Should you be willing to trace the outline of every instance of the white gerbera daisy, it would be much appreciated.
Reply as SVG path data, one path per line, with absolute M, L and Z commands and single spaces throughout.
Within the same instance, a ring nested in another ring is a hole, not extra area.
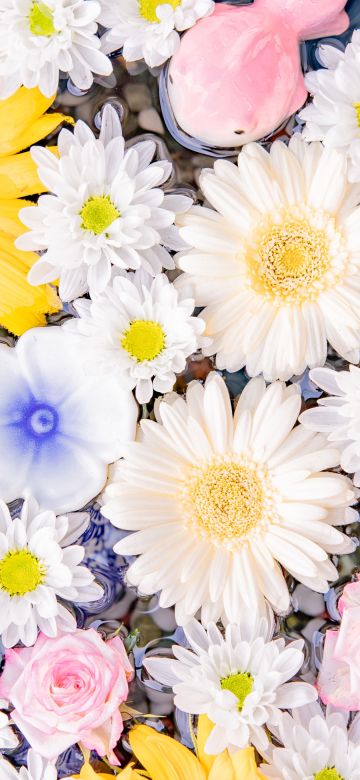
M 101 23 L 106 27 L 111 28 L 102 38 L 102 48 L 107 53 L 112 52 L 123 46 L 123 56 L 128 61 L 135 61 L 143 58 L 150 67 L 159 66 L 175 53 L 180 43 L 180 37 L 178 31 L 183 31 L 193 26 L 197 20 L 210 14 L 215 8 L 214 0 L 122 0 L 116 3 L 111 0 L 100 0 L 102 10 L 99 18 Z
M 270 744 L 265 756 L 269 764 L 262 764 L 260 768 L 264 776 L 279 780 L 337 780 L 360 780 L 360 719 L 357 715 L 348 731 L 347 725 L 349 715 L 345 712 L 327 710 L 325 717 L 319 703 L 313 703 L 293 712 L 293 718 L 287 713 L 281 713 L 276 734 L 283 747 L 275 747 Z
M 0 0 L 0 98 L 6 98 L 13 94 L 22 84 L 28 88 L 37 86 L 45 96 L 50 97 L 57 92 L 60 71 L 68 72 L 74 84 L 79 88 L 85 90 L 91 87 L 93 80 L 93 74 L 109 75 L 112 71 L 111 62 L 100 49 L 96 20 L 100 11 L 100 4 L 93 0 L 27 0 Z
M 311 430 L 325 433 L 330 442 L 335 442 L 341 453 L 340 464 L 343 470 L 349 473 L 355 473 L 355 485 L 360 485 L 360 369 L 355 366 L 350 366 L 350 371 L 337 371 L 327 368 L 313 369 L 310 373 L 311 380 L 331 396 L 317 400 L 319 405 L 304 412 L 300 418 L 304 426 Z
M 317 591 L 327 592 L 328 581 L 337 578 L 337 570 L 325 553 L 353 552 L 355 543 L 334 527 L 351 521 L 358 513 L 345 509 L 356 500 L 350 479 L 336 473 L 320 472 L 339 463 L 339 452 L 328 445 L 323 436 L 308 431 L 301 425 L 292 430 L 299 414 L 301 399 L 296 387 L 275 383 L 266 389 L 263 378 L 252 380 L 241 394 L 233 420 L 229 395 L 223 380 L 212 372 L 203 387 L 198 381 L 188 387 L 186 400 L 179 398 L 159 405 L 162 424 L 147 419 L 141 421 L 141 439 L 123 447 L 124 458 L 113 472 L 112 483 L 106 489 L 103 513 L 116 527 L 135 532 L 114 545 L 116 552 L 139 556 L 127 572 L 127 581 L 148 595 L 161 590 L 160 607 L 176 604 L 177 624 L 184 624 L 202 607 L 203 624 L 221 617 L 231 622 L 239 622 L 245 609 L 263 610 L 265 596 L 276 611 L 286 611 L 289 606 L 289 591 L 278 562 L 299 581 Z
M 36 640 L 38 627 L 47 636 L 54 637 L 61 631 L 76 631 L 76 622 L 72 614 L 57 600 L 56 596 L 69 601 L 91 602 L 100 599 L 104 590 L 94 582 L 94 575 L 85 567 L 79 565 L 84 556 L 84 548 L 70 543 L 77 539 L 88 523 L 88 517 L 83 512 L 73 516 L 57 516 L 51 511 L 39 511 L 37 503 L 32 499 L 24 502 L 20 516 L 12 520 L 7 505 L 0 501 L 0 633 L 4 647 L 11 647 L 20 641 L 27 646 L 33 645 Z
M 351 41 L 347 46 L 344 52 L 331 46 L 321 46 L 321 58 L 327 69 L 322 69 L 308 73 L 305 78 L 306 87 L 313 96 L 313 101 L 306 106 L 300 113 L 300 117 L 306 124 L 303 134 L 307 141 L 320 140 L 328 147 L 343 150 L 349 155 L 350 161 L 349 178 L 353 181 L 360 181 L 360 30 L 355 30 Z
M 1 780 L 57 780 L 57 771 L 55 766 L 36 753 L 33 749 L 29 749 L 27 756 L 27 767 L 22 767 L 18 770 L 13 767 L 8 761 L 0 757 L 0 774 Z
M 104 111 L 99 140 L 82 120 L 77 122 L 73 134 L 66 129 L 61 131 L 58 141 L 60 160 L 46 148 L 33 147 L 31 153 L 38 166 L 39 177 L 53 194 L 40 196 L 37 206 L 24 208 L 20 212 L 21 220 L 32 230 L 17 238 L 17 247 L 27 250 L 47 250 L 31 269 L 28 280 L 34 285 L 60 278 L 60 295 L 63 301 L 71 300 L 89 290 L 93 294 L 102 292 L 110 279 L 112 264 L 124 269 L 143 267 L 154 276 L 164 267 L 173 268 L 175 263 L 164 245 L 178 249 L 180 241 L 177 230 L 173 225 L 176 213 L 189 209 L 192 200 L 182 195 L 165 195 L 159 186 L 169 178 L 172 168 L 169 161 L 157 161 L 151 164 L 156 149 L 154 141 L 141 141 L 125 151 L 120 122 L 116 110 L 107 104 Z
M 251 376 L 263 373 L 266 380 L 286 379 L 303 372 L 306 366 L 314 367 L 325 363 L 328 340 L 337 352 L 352 362 L 358 362 L 360 341 L 360 208 L 353 205 L 359 202 L 359 188 L 347 183 L 345 156 L 318 143 L 308 145 L 298 136 L 293 136 L 288 147 L 282 142 L 274 141 L 268 154 L 259 144 L 248 144 L 238 157 L 238 167 L 226 160 L 216 160 L 213 170 L 205 170 L 201 177 L 201 187 L 208 201 L 217 211 L 196 206 L 182 220 L 181 236 L 194 248 L 179 258 L 179 266 L 185 271 L 184 282 L 194 284 L 196 304 L 207 308 L 201 313 L 206 322 L 206 334 L 213 338 L 212 346 L 205 350 L 206 355 L 217 353 L 217 367 L 235 371 L 244 366 Z M 183 284 L 182 277 L 176 283 Z
M 205 745 L 205 753 L 218 754 L 227 749 L 235 751 L 253 744 L 260 750 L 266 749 L 268 742 L 265 726 L 276 723 L 281 709 L 301 706 L 317 699 L 316 689 L 311 685 L 301 682 L 287 683 L 298 671 L 303 662 L 302 641 L 295 641 L 286 646 L 283 637 L 269 642 L 269 632 L 265 619 L 250 621 L 247 617 L 240 625 L 228 624 L 224 637 L 214 623 L 209 624 L 206 631 L 196 620 L 192 620 L 184 630 L 191 650 L 175 645 L 171 648 L 177 661 L 162 657 L 145 659 L 144 665 L 148 672 L 160 682 L 173 687 L 176 707 L 190 714 L 206 714 L 214 725 Z
M 9 717 L 6 713 L 1 711 L 1 708 L 7 708 L 8 702 L 0 699 L 0 751 L 5 750 L 10 750 L 16 747 L 18 743 L 18 739 L 15 733 L 11 727 L 9 721 Z M 0 772 L 0 776 L 3 780 L 3 777 Z M 1 763 L 0 764 L 1 769 Z
M 64 327 L 82 336 L 82 347 L 89 360 L 89 371 L 111 373 L 119 378 L 121 385 L 130 389 L 136 387 L 136 397 L 139 403 L 147 403 L 155 391 L 163 393 L 171 390 L 176 380 L 176 374 L 185 369 L 187 357 L 209 340 L 201 337 L 205 325 L 201 318 L 191 316 L 194 308 L 194 300 L 178 293 L 164 274 L 159 274 L 154 279 L 141 269 L 133 274 L 117 275 L 103 293 L 93 301 L 78 299 L 74 305 L 80 317 L 68 321 Z

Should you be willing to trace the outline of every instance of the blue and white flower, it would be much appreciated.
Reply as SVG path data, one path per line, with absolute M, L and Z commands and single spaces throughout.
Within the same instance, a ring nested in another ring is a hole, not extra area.
M 136 403 L 130 391 L 123 391 L 112 377 L 88 377 L 82 366 L 81 351 L 75 338 L 59 327 L 33 328 L 21 337 L 14 348 L 0 344 L 0 495 L 5 502 L 32 495 L 42 507 L 60 513 L 81 508 L 101 491 L 106 482 L 109 464 L 120 457 L 123 443 L 134 438 L 137 413 Z

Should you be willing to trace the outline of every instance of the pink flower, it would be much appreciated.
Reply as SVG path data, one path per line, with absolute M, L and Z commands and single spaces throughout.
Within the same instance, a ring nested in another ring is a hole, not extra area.
M 113 750 L 123 730 L 123 723 L 119 707 L 128 696 L 128 681 L 134 675 L 121 639 L 117 637 L 105 643 L 95 629 L 83 630 L 53 638 L 40 634 L 33 647 L 12 649 L 6 652 L 4 672 L 0 678 L 0 696 L 10 701 L 14 707 L 11 717 L 35 751 L 54 762 L 60 753 L 76 742 L 81 742 L 86 748 L 95 750 L 101 756 L 107 755 L 114 764 L 118 763 Z
M 325 638 L 324 653 L 321 667 L 318 678 L 317 685 L 320 697 L 325 704 L 330 704 L 348 711 L 360 711 L 360 580 L 346 586 L 339 602 L 339 610 L 342 618 L 339 630 L 327 630 Z

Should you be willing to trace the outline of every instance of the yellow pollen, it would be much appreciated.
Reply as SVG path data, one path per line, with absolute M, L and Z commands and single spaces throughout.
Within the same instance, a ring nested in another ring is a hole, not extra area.
M 238 701 L 237 707 L 240 712 L 242 710 L 245 700 L 252 691 L 253 687 L 254 679 L 250 673 L 246 672 L 239 672 L 239 673 L 231 675 L 221 680 L 221 686 L 222 690 L 229 690 L 237 697 Z
M 328 768 L 325 768 L 319 772 L 314 775 L 314 780 L 344 780 L 344 778 L 339 774 L 335 768 L 336 767 L 332 767 Z
M 196 535 L 210 539 L 216 545 L 232 549 L 242 543 L 251 533 L 255 532 L 273 519 L 275 512 L 275 492 L 272 488 L 266 467 L 246 459 L 220 456 L 207 463 L 191 467 L 186 476 L 179 497 L 180 505 L 186 526 Z
M 158 7 L 165 4 L 169 5 L 175 10 L 180 4 L 181 0 L 139 0 L 139 10 L 142 17 L 148 21 L 154 23 L 159 23 L 160 20 L 156 12 Z
M 141 320 L 137 320 L 132 322 L 129 328 L 124 335 L 121 341 L 122 347 L 134 358 L 139 362 L 150 361 L 154 359 L 161 353 L 165 346 L 165 334 L 163 329 L 159 323 L 153 321 Z
M 252 289 L 259 294 L 278 303 L 299 304 L 303 302 L 316 300 L 320 293 L 333 286 L 339 281 L 343 274 L 341 266 L 344 253 L 342 236 L 336 228 L 335 221 L 331 216 L 313 213 L 313 218 L 309 219 L 286 212 L 275 222 L 269 219 L 257 230 L 246 256 L 246 260 Z
M 120 215 L 120 213 L 110 200 L 110 196 L 97 196 L 89 199 L 84 205 L 80 213 L 80 217 L 82 218 L 82 228 L 90 231 L 97 235 L 103 233 Z
M 358 126 L 360 127 L 360 102 L 356 102 L 353 104 L 356 114 L 356 118 Z
M 50 37 L 58 32 L 55 28 L 53 22 L 53 13 L 51 9 L 42 2 L 33 2 L 29 15 L 29 25 L 30 31 L 33 35 Z
M 4 589 L 12 596 L 23 596 L 27 593 L 33 591 L 43 582 L 46 571 L 45 567 L 35 555 L 25 548 L 20 550 L 11 550 L 7 554 L 0 562 L 0 588 Z

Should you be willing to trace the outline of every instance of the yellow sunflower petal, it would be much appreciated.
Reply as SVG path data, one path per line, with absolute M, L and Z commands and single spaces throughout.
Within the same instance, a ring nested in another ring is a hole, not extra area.
M 16 238 L 18 236 L 25 232 L 25 226 L 20 220 L 18 214 L 20 209 L 26 206 L 34 206 L 33 201 L 22 200 L 14 198 L 15 199 L 10 199 L 0 200 L 0 231 Z
M 15 136 L 0 142 L 0 157 L 9 156 L 29 147 L 45 137 L 52 132 L 64 121 L 71 124 L 74 123 L 72 118 L 59 113 L 49 113 L 41 117 L 31 124 L 22 129 L 22 131 Z
M 140 725 L 132 729 L 129 736 L 131 746 L 136 757 L 149 774 L 152 780 L 206 780 L 206 774 L 200 763 L 190 750 L 172 738 L 159 734 L 154 730 L 144 725 Z
M 110 778 L 115 779 L 114 774 L 104 773 L 96 773 L 89 763 L 85 762 L 80 771 L 80 775 L 73 775 L 67 780 L 110 780 Z M 144 780 L 145 774 L 133 769 L 133 764 L 129 764 L 125 769 L 117 773 L 116 778 L 121 778 L 121 780 Z
M 214 726 L 214 725 L 206 715 L 200 715 L 198 719 L 196 747 L 198 758 L 207 773 L 209 773 L 215 761 L 216 757 L 208 754 L 204 750 L 206 742 Z
M 15 153 L 22 150 L 41 139 L 51 132 L 64 120 L 73 123 L 73 119 L 59 113 L 50 114 L 43 116 L 46 111 L 52 104 L 55 96 L 46 99 L 37 88 L 31 89 L 20 87 L 15 94 L 4 100 L 0 100 L 0 157 Z
M 235 780 L 234 768 L 230 757 L 227 750 L 221 754 L 213 757 L 214 759 L 210 772 L 208 776 L 208 780 Z M 247 780 L 246 774 L 241 780 Z
M 234 780 L 266 780 L 259 770 L 256 763 L 254 749 L 250 747 L 239 751 L 231 755 L 231 759 L 234 770 Z
M 2 158 L 0 156 L 0 198 L 7 199 L 19 198 L 42 193 L 47 191 L 47 189 L 38 177 L 36 164 L 31 157 L 30 152 L 23 153 Z M 53 147 L 49 149 L 56 154 L 57 148 Z

